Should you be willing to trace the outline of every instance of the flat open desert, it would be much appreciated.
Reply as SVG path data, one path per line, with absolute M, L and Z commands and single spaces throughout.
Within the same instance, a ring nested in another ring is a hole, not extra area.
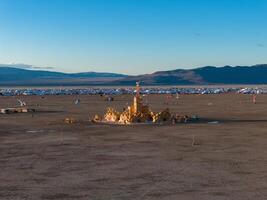
M 43 98 L 36 96 L 14 97 L 0 97 L 0 108 L 17 106 L 17 97 L 25 100 L 30 108 L 36 108 L 38 112 L 34 113 L 0 115 L 0 199 L 7 200 L 17 200 L 24 199 L 65 200 L 72 199 L 99 200 L 124 199 L 191 200 L 195 199 L 228 200 L 266 199 L 267 195 L 267 95 L 258 95 L 256 104 L 252 104 L 252 96 L 241 94 L 221 94 L 217 95 L 181 95 L 179 100 L 174 98 L 166 105 L 166 95 L 151 95 L 143 99 L 149 103 L 153 111 L 159 111 L 167 107 L 174 113 L 196 115 L 205 120 L 195 123 L 168 125 L 132 125 L 126 126 L 93 124 L 88 119 L 96 114 L 104 114 L 106 106 L 113 106 L 120 110 L 128 103 L 132 103 L 132 95 L 115 96 L 115 101 L 108 102 L 98 95 L 92 96 L 47 96 Z M 71 116 L 80 122 L 73 124 L 64 124 L 63 119 Z M 74 104 L 76 97 L 82 101 L 78 106 Z

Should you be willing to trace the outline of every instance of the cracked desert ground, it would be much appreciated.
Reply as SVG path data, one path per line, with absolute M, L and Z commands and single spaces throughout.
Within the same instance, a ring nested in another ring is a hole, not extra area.
M 55 200 L 75 199 L 98 200 L 124 199 L 193 200 L 197 199 L 226 200 L 266 199 L 267 195 L 267 95 L 258 95 L 256 104 L 252 104 L 252 96 L 241 94 L 222 94 L 218 95 L 182 95 L 178 101 L 174 98 L 166 105 L 166 95 L 151 95 L 146 97 L 152 110 L 159 111 L 168 106 L 173 113 L 196 115 L 205 120 L 198 123 L 170 125 L 134 125 L 126 126 L 93 124 L 87 120 L 95 114 L 104 114 L 106 106 L 113 106 L 120 110 L 128 103 L 132 103 L 132 95 L 115 96 L 115 102 L 106 102 L 100 95 L 90 96 L 47 96 L 43 98 L 36 96 L 30 96 L 22 97 L 31 108 L 36 108 L 39 112 L 32 114 L 20 114 L 0 115 L 0 200 L 36 200 L 40 199 Z M 17 106 L 17 97 L 0 97 L 0 108 Z M 74 117 L 80 123 L 68 124 L 62 123 L 65 117 Z M 82 101 L 78 106 L 73 103 L 77 97 Z M 195 144 L 191 145 L 194 137 Z

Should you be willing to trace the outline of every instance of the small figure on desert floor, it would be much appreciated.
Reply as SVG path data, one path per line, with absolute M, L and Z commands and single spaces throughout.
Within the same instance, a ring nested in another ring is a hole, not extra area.
M 256 104 L 256 99 L 257 95 L 255 94 L 253 94 L 252 99 L 253 103 Z

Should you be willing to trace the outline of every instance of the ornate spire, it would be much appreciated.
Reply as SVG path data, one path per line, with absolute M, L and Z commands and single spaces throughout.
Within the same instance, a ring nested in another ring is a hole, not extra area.
M 138 82 L 140 81 L 136 82 L 136 97 L 140 97 L 140 82 Z

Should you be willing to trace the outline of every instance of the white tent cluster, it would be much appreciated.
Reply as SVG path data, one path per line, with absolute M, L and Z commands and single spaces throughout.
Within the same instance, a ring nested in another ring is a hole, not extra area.
M 25 95 L 23 96 L 32 95 L 36 95 L 40 96 L 49 95 L 101 95 L 99 94 L 107 95 L 133 94 L 136 92 L 134 88 L 127 88 L 123 87 L 123 88 L 80 88 L 65 88 L 35 89 L 37 88 L 29 89 L 10 89 L 6 88 L 0 89 L 0 96 L 18 96 Z M 233 87 L 229 88 L 225 87 L 213 87 L 185 87 L 184 88 L 180 87 L 149 87 L 151 88 L 146 87 L 141 89 L 140 93 L 145 95 L 146 94 L 217 94 L 233 92 L 233 93 L 250 94 L 263 94 L 267 93 L 267 88 L 261 88 L 255 87 L 247 88 Z
M 257 88 L 243 88 L 238 90 L 237 92 L 243 94 L 267 94 L 267 88 L 261 88 L 255 87 Z

